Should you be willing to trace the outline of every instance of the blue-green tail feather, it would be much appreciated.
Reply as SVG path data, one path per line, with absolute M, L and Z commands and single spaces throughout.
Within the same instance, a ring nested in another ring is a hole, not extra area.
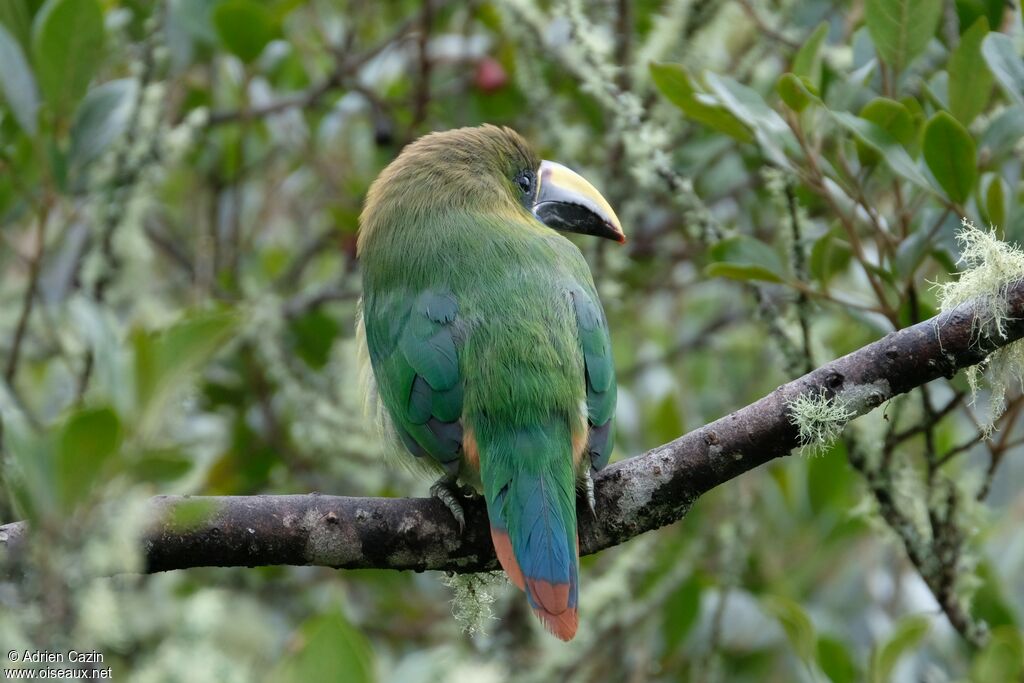
M 518 428 L 510 433 L 476 434 L 480 450 L 481 472 L 495 546 L 499 559 L 512 581 L 525 590 L 530 605 L 552 633 L 566 641 L 573 637 L 577 625 L 578 559 L 575 495 L 575 476 L 568 428 L 554 419 L 542 425 Z

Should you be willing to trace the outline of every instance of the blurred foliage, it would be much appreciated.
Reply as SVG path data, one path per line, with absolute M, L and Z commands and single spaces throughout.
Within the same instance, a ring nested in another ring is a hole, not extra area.
M 0 4 L 0 335 L 3 480 L 0 520 L 29 519 L 34 524 L 23 573 L 0 583 L 0 641 L 11 648 L 100 649 L 118 679 L 142 681 L 375 680 L 1009 681 L 1021 677 L 1024 557 L 1020 386 L 1011 386 L 992 440 L 979 438 L 990 415 L 967 404 L 964 379 L 940 380 L 858 420 L 822 457 L 787 457 L 705 496 L 683 522 L 584 560 L 580 635 L 566 646 L 539 632 L 514 590 L 500 588 L 485 635 L 465 636 L 451 613 L 451 592 L 437 577 L 379 571 L 337 572 L 318 568 L 206 569 L 155 576 L 112 573 L 137 570 L 145 500 L 156 493 L 423 495 L 428 484 L 390 466 L 362 410 L 353 336 L 359 284 L 354 242 L 361 201 L 370 182 L 407 142 L 428 131 L 487 122 L 514 126 L 548 157 L 576 166 L 606 194 L 627 227 L 627 247 L 578 241 L 594 270 L 611 323 L 620 385 L 617 458 L 634 455 L 740 407 L 809 369 L 936 312 L 932 281 L 947 282 L 962 252 L 954 236 L 963 215 L 1013 243 L 1023 238 L 1024 65 L 1021 9 L 1005 0 L 538 0 L 369 3 L 355 0 L 3 0 Z M 966 615 L 954 630 L 946 616 L 956 607 Z

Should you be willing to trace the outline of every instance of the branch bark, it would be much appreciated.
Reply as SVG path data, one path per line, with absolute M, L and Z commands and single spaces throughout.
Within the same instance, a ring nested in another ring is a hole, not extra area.
M 700 495 L 764 463 L 788 454 L 800 444 L 788 405 L 796 397 L 809 393 L 841 398 L 858 416 L 870 411 L 892 397 L 984 360 L 992 351 L 1024 337 L 1024 281 L 1008 291 L 1009 314 L 1004 338 L 977 326 L 974 306 L 970 304 L 887 336 L 788 383 L 754 403 L 642 455 L 610 465 L 595 478 L 597 518 L 580 507 L 581 552 L 589 555 L 681 519 Z M 158 497 L 152 500 L 153 521 L 143 541 L 148 573 L 202 566 L 316 565 L 338 568 L 383 568 L 420 571 L 442 570 L 466 573 L 497 569 L 483 501 L 477 498 L 465 501 L 467 525 L 462 536 L 446 508 L 435 499 L 341 497 L 314 494 L 240 497 Z M 23 521 L 0 526 L 0 560 L 14 556 L 29 530 Z

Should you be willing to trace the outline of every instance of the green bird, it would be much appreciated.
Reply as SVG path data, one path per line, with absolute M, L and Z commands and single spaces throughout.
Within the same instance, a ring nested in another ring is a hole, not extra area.
M 625 242 L 620 223 L 610 205 L 590 183 L 563 165 L 539 159 L 522 137 L 510 129 L 487 125 L 430 134 L 407 146 L 371 185 L 360 220 L 358 253 L 362 268 L 361 330 L 375 381 L 370 393 L 378 399 L 387 427 L 413 456 L 442 473 L 431 492 L 443 500 L 463 527 L 458 480 L 483 491 L 497 557 L 511 581 L 526 593 L 530 605 L 550 633 L 569 641 L 577 630 L 578 556 L 576 492 L 579 485 L 593 508 L 592 472 L 604 467 L 612 451 L 616 387 L 608 327 L 588 265 L 575 245 L 557 231 L 583 233 Z

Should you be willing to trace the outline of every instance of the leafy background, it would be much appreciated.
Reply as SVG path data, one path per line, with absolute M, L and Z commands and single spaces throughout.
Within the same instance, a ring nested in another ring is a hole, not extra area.
M 683 522 L 584 560 L 580 635 L 566 646 L 539 632 L 519 595 L 498 583 L 491 604 L 475 584 L 444 585 L 439 576 L 311 568 L 205 569 L 151 576 L 122 573 L 140 567 L 136 538 L 146 498 L 157 493 L 425 495 L 427 483 L 385 463 L 381 445 L 362 412 L 353 338 L 358 283 L 355 238 L 361 201 L 370 182 L 407 142 L 428 131 L 488 122 L 514 126 L 549 157 L 579 168 L 615 205 L 630 238 L 627 247 L 581 240 L 610 318 L 620 383 L 617 458 L 632 456 L 742 406 L 816 365 L 936 312 L 935 282 L 948 282 L 962 251 L 954 236 L 964 216 L 1012 243 L 1024 236 L 1020 161 L 1024 153 L 1024 39 L 1019 8 L 1002 0 L 553 0 L 394 2 L 269 0 L 4 0 L 0 5 L 0 321 L 3 475 L 0 520 L 29 519 L 34 524 L 25 571 L 0 580 L 0 642 L 12 648 L 99 649 L 118 679 L 143 681 L 374 680 L 1010 681 L 1021 676 L 1024 560 L 1020 388 L 999 375 L 973 405 L 962 377 L 935 382 L 858 421 L 821 454 L 774 462 L 704 497 Z M 473 638 L 451 614 L 494 610 Z M 953 607 L 964 612 L 955 629 L 946 616 Z

